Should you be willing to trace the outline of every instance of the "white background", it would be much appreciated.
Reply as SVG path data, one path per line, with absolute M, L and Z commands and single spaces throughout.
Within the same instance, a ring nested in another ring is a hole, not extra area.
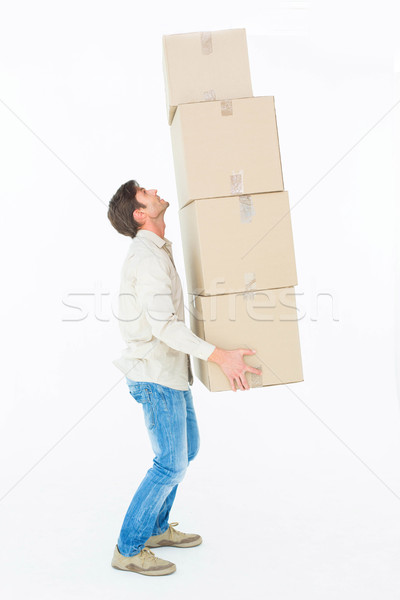
M 2 345 L 0 524 L 0 589 L 4 598 L 56 599 L 201 598 L 207 597 L 294 599 L 398 599 L 400 595 L 400 429 L 396 366 L 399 291 L 395 276 L 398 187 L 394 175 L 399 156 L 400 94 L 398 28 L 396 1 L 244 2 L 107 2 L 3 1 L 0 31 L 1 70 L 0 121 L 2 291 L 1 295 Z M 210 393 L 197 379 L 192 389 L 200 427 L 201 449 L 179 489 L 171 515 L 182 531 L 202 533 L 203 545 L 186 550 L 165 547 L 156 553 L 178 564 L 172 576 L 153 578 L 113 570 L 110 563 L 125 510 L 153 458 L 140 407 L 130 396 L 121 373 L 111 364 L 123 347 L 113 310 L 116 306 L 120 267 L 130 240 L 113 230 L 106 217 L 107 203 L 120 184 L 133 177 L 146 187 L 156 187 L 169 202 L 166 236 L 173 241 L 175 261 L 185 287 L 175 184 L 161 64 L 162 34 L 234 28 L 246 27 L 254 95 L 275 95 L 285 188 L 289 191 L 299 284 L 297 288 L 305 382 L 241 392 Z

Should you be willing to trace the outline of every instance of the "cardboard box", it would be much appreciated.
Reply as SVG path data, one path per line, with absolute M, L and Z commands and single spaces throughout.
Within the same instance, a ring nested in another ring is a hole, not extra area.
M 274 97 L 264 97 L 245 98 L 228 101 L 218 101 L 179 105 L 171 127 L 171 134 L 178 198 L 180 208 L 197 199 L 244 195 L 267 192 L 283 191 L 284 187 L 275 112 Z
M 191 327 L 195 334 L 218 347 L 229 350 L 240 348 L 255 349 L 257 354 L 243 358 L 247 363 L 262 370 L 262 376 L 246 372 L 246 377 L 250 387 L 258 387 L 303 381 L 303 375 L 298 326 L 298 319 L 294 289 L 289 287 L 275 290 L 259 290 L 253 293 L 241 294 L 226 294 L 205 297 L 189 295 L 190 319 Z M 216 363 L 201 360 L 193 357 L 195 374 L 210 391 L 222 391 L 231 389 L 228 378 Z
M 188 292 L 193 294 L 208 295 L 293 286 L 297 285 L 297 277 L 288 193 L 284 191 L 261 194 L 197 200 L 182 208 L 179 213 Z
M 252 89 L 245 28 L 219 31 L 187 33 L 163 36 L 163 65 L 168 117 L 169 124 L 171 124 L 178 105 L 193 102 L 228 99 L 253 96 Z

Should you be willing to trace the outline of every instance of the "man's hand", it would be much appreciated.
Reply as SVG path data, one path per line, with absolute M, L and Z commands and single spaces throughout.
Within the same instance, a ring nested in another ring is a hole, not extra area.
M 244 362 L 243 357 L 245 355 L 251 355 L 255 354 L 255 350 L 244 349 L 226 350 L 216 347 L 207 360 L 218 364 L 228 378 L 233 391 L 236 391 L 235 380 L 238 386 L 238 389 L 245 390 L 249 390 L 249 385 L 246 378 L 245 373 L 247 371 L 261 375 L 262 371 L 250 366 Z

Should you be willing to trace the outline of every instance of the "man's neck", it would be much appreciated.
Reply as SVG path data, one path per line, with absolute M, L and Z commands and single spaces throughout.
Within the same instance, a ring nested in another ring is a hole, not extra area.
M 146 230 L 151 231 L 163 239 L 164 239 L 165 230 L 166 226 L 165 222 L 163 222 L 157 225 L 153 223 L 147 224 L 144 226 L 139 229 L 141 230 Z

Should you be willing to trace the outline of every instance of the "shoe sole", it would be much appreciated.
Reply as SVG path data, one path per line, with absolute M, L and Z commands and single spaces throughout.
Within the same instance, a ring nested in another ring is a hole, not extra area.
M 126 568 L 122 567 L 112 564 L 111 566 L 116 569 L 118 570 L 138 573 L 139 574 L 150 576 L 162 576 L 171 574 L 176 571 L 176 566 L 166 568 L 163 570 L 153 571 L 146 571 L 142 570 L 138 567 L 132 566 L 132 568 Z
M 176 544 L 174 544 L 169 542 L 157 544 L 158 545 L 151 545 L 147 543 L 146 542 L 146 547 L 151 548 L 173 547 L 181 548 L 185 548 L 194 547 L 200 545 L 202 542 L 202 540 L 199 541 L 186 543 Z

